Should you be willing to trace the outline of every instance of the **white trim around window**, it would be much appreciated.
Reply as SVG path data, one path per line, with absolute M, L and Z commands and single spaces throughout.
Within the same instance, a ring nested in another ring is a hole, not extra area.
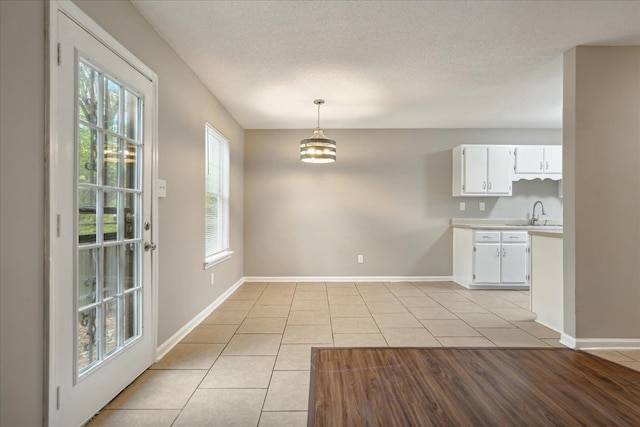
M 229 177 L 230 173 L 229 160 L 229 141 L 210 124 L 206 122 L 205 127 L 205 187 L 204 262 L 204 269 L 209 268 L 231 257 L 233 253 L 229 247 Z

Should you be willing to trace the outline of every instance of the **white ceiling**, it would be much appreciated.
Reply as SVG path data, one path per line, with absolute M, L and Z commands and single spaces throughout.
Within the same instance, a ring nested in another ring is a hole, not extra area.
M 156 1 L 132 0 L 133 4 L 197 75 L 237 121 L 246 129 L 313 129 L 316 124 L 315 98 L 324 98 L 326 102 L 321 111 L 321 127 L 326 128 L 480 128 L 495 127 L 560 128 L 562 119 L 562 53 L 577 45 L 640 45 L 640 1 L 343 1 Z

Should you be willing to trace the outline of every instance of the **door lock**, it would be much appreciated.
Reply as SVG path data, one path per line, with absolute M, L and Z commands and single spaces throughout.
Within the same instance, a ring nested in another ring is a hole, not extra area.
M 143 225 L 144 230 L 146 231 L 150 230 L 151 226 L 150 222 L 149 221 L 145 221 Z
M 154 243 L 145 242 L 144 247 L 145 252 L 147 252 L 150 250 L 155 250 L 157 247 L 158 246 Z

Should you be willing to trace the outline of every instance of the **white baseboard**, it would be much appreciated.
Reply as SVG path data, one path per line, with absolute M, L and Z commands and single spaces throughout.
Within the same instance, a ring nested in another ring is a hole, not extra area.
M 625 350 L 640 349 L 640 338 L 629 339 L 605 338 L 575 338 L 562 332 L 561 336 L 560 343 L 577 350 L 592 350 L 599 349 L 603 350 L 608 349 L 612 350 L 621 349 Z
M 156 351 L 156 361 L 160 360 L 163 357 L 189 333 L 214 311 L 219 306 L 237 289 L 245 282 L 244 276 L 228 289 L 208 306 L 193 318 L 173 335 L 160 345 L 158 347 Z
M 261 276 L 249 276 L 244 278 L 246 282 L 405 282 L 403 281 L 416 282 L 445 281 L 451 281 L 453 276 L 281 276 L 277 277 Z

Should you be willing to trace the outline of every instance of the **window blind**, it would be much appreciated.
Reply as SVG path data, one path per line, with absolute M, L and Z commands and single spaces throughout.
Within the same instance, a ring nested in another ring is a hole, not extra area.
M 205 263 L 216 255 L 229 249 L 229 199 L 228 192 L 229 170 L 229 142 L 210 125 L 206 124 L 205 195 Z

